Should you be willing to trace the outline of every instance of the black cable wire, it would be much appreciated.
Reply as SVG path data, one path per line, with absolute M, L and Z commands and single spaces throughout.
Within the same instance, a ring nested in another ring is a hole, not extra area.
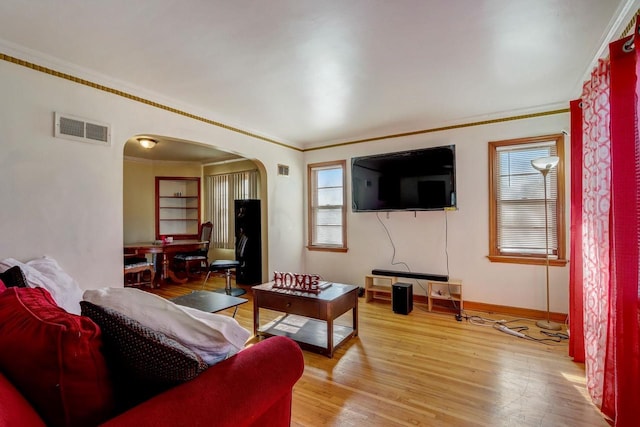
M 402 265 L 406 268 L 408 272 L 413 272 L 409 265 L 405 262 L 401 261 L 395 262 L 396 251 L 396 247 L 394 242 L 388 229 L 380 218 L 380 213 L 377 211 L 376 216 L 385 231 L 387 235 L 393 250 L 391 261 L 391 266 L 398 265 Z M 423 285 L 422 285 L 418 279 L 414 279 L 417 284 L 421 287 L 423 291 L 427 292 Z
M 460 313 L 456 317 L 456 319 L 461 320 L 461 311 L 452 296 L 452 290 L 450 280 L 449 258 L 448 247 L 448 221 L 447 210 L 444 210 L 445 226 L 445 250 L 446 266 L 447 280 L 447 285 L 449 296 L 449 298 L 453 305 L 454 310 L 458 311 Z
M 396 251 L 396 247 L 391 236 L 389 231 L 385 224 L 384 224 L 380 218 L 380 214 L 377 211 L 376 216 L 378 220 L 383 227 L 387 235 L 392 247 L 393 251 L 392 257 L 391 260 L 391 265 L 404 265 L 406 269 L 410 272 L 411 272 L 411 268 L 409 267 L 407 263 L 401 261 L 399 262 L 395 262 Z
M 515 322 L 531 320 L 522 318 L 509 320 L 498 320 L 486 318 L 476 315 L 469 315 L 462 310 L 458 309 L 456 302 L 452 297 L 451 284 L 448 280 L 447 284 L 451 303 L 452 302 L 454 309 L 459 311 L 459 321 L 463 318 L 474 325 L 483 326 L 492 326 L 498 330 L 497 325 L 504 325 Z M 561 333 L 550 333 L 543 330 L 539 331 L 550 338 L 535 338 L 522 332 L 530 329 L 526 326 L 515 326 L 508 328 L 522 334 L 522 338 L 542 343 L 548 344 L 547 342 L 559 343 L 569 338 L 567 334 Z M 410 266 L 404 261 L 395 262 L 396 251 L 396 247 L 392 237 L 388 229 L 380 217 L 379 211 L 376 216 L 386 233 L 393 250 L 391 261 L 391 266 L 402 265 L 406 268 L 408 272 L 412 272 Z M 447 210 L 444 211 L 445 223 L 445 253 L 447 277 L 450 281 L 449 275 L 450 273 L 449 266 L 448 241 L 448 223 Z M 426 292 L 425 288 L 418 279 L 414 279 L 419 286 Z M 431 297 L 427 294 L 427 298 Z
M 562 333 L 563 332 L 558 332 L 554 333 L 541 330 L 541 333 L 550 337 L 555 337 L 560 339 L 561 340 L 568 340 L 569 338 L 568 334 Z
M 408 272 L 412 272 L 412 270 L 406 262 L 395 262 L 396 251 L 396 247 L 394 242 L 388 229 L 381 219 L 379 211 L 375 215 L 385 231 L 387 235 L 393 250 L 391 261 L 391 265 L 402 265 L 406 268 Z M 447 278 L 449 278 L 450 271 L 449 266 L 448 239 L 448 222 L 447 211 L 444 209 L 445 221 L 445 250 L 446 268 Z M 452 302 L 454 310 L 460 312 L 456 316 L 459 321 L 462 317 L 461 311 L 452 295 L 451 283 L 448 280 L 447 285 L 449 296 L 449 301 Z M 426 294 L 428 291 L 418 279 L 413 279 L 422 289 Z M 427 299 L 431 296 L 427 295 Z
M 446 269 L 447 277 L 449 278 L 450 271 L 449 268 L 449 263 L 448 242 L 448 219 L 447 212 L 448 211 L 444 210 L 445 224 L 445 249 L 446 265 Z
M 512 335 L 520 338 L 530 340 L 536 342 L 547 344 L 550 342 L 556 343 L 560 343 L 569 337 L 565 335 L 567 334 L 557 333 L 549 333 L 545 331 L 541 330 L 541 333 L 548 336 L 550 338 L 539 338 L 533 337 L 523 332 L 530 330 L 528 326 L 513 326 L 508 328 L 513 331 L 520 333 L 522 336 Z M 494 321 L 493 328 L 502 332 L 506 332 L 500 329 L 500 326 L 505 326 L 506 321 Z M 516 320 L 512 320 L 511 322 Z

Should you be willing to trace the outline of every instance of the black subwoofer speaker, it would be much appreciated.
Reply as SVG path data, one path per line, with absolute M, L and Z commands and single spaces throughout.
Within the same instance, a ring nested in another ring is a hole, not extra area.
M 412 284 L 408 283 L 403 283 L 399 282 L 392 285 L 392 305 L 394 313 L 401 314 L 408 314 L 412 311 L 413 305 L 413 289 Z
M 240 262 L 240 266 L 236 270 L 236 283 L 246 285 L 251 285 L 260 284 L 262 280 L 261 245 L 261 211 L 260 200 L 252 199 L 246 199 L 242 200 L 235 200 L 235 216 L 236 260 Z

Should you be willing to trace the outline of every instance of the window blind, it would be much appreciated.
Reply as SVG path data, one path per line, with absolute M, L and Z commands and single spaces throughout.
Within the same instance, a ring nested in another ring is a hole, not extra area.
M 211 247 L 215 248 L 234 249 L 233 237 L 235 224 L 233 208 L 234 200 L 239 199 L 255 199 L 259 197 L 258 188 L 258 170 L 251 170 L 234 173 L 213 175 L 207 176 L 205 180 L 205 190 L 208 197 L 206 203 L 205 216 L 213 225 Z
M 543 157 L 556 156 L 557 152 L 555 142 L 540 143 L 497 147 L 497 164 L 495 170 L 497 197 L 497 242 L 499 252 L 504 255 L 545 255 L 546 250 L 545 235 L 545 196 L 543 175 L 531 166 L 531 160 Z M 557 257 L 558 252 L 557 215 L 557 168 L 553 168 L 547 175 L 547 204 L 549 248 L 549 258 Z

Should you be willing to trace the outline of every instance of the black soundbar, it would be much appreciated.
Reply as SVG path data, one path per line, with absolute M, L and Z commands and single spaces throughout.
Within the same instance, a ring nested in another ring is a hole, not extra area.
M 412 272 L 404 271 L 399 271 L 385 270 L 375 269 L 371 271 L 373 275 L 387 276 L 408 278 L 415 279 L 436 281 L 443 282 L 448 282 L 449 278 L 447 275 L 439 275 L 423 273 Z

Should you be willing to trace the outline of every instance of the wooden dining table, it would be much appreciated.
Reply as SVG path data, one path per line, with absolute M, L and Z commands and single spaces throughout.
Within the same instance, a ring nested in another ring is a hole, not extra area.
M 169 281 L 176 283 L 185 283 L 189 278 L 178 278 L 170 266 L 172 260 L 176 253 L 195 251 L 206 248 L 206 241 L 202 241 L 193 239 L 195 240 L 175 240 L 169 243 L 142 242 L 126 244 L 124 246 L 124 254 L 130 254 L 141 255 L 152 254 L 157 256 L 158 260 L 156 264 L 162 266 L 156 274 L 154 281 L 158 284 L 163 284 Z

